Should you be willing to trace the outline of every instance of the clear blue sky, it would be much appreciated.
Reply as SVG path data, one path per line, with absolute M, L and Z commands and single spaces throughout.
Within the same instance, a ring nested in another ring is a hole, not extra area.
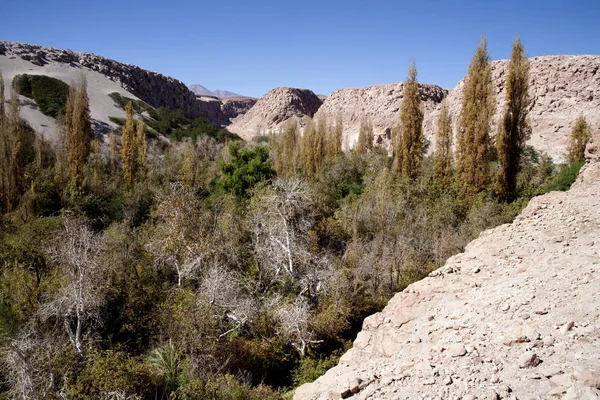
M 252 96 L 260 96 L 274 87 L 285 86 L 309 88 L 318 93 L 329 94 L 333 89 L 403 81 L 411 58 L 415 58 L 421 82 L 438 84 L 448 89 L 464 76 L 480 35 L 486 34 L 492 59 L 508 58 L 514 36 L 519 34 L 530 56 L 557 54 L 600 54 L 600 0 L 510 0 L 450 1 L 438 0 L 408 1 L 352 0 L 248 1 L 222 0 L 200 1 L 76 0 L 0 0 L 0 39 L 38 44 L 94 53 L 172 76 L 188 84 L 199 83 L 211 89 L 225 89 Z

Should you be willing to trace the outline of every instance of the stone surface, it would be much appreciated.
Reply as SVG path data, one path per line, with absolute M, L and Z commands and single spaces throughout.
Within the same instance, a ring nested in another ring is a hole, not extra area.
M 283 128 L 287 120 L 292 117 L 296 118 L 299 122 L 301 129 L 304 125 L 307 117 L 312 117 L 322 105 L 322 100 L 310 90 L 284 87 L 280 87 L 272 90 L 256 102 L 254 106 L 240 118 L 235 121 L 227 128 L 232 132 L 237 134 L 245 139 L 250 139 L 255 136 L 271 133 L 279 133 Z
M 353 399 L 497 398 L 538 399 L 546 398 L 599 399 L 598 356 L 600 352 L 600 194 L 600 131 L 586 149 L 587 161 L 573 187 L 568 192 L 554 192 L 534 198 L 514 222 L 484 232 L 467 246 L 464 253 L 451 257 L 444 266 L 394 296 L 383 311 L 367 318 L 352 348 L 342 356 L 340 363 L 314 382 L 297 388 L 295 400 L 337 398 L 345 391 L 353 389 L 357 378 L 372 381 L 367 388 L 351 394 Z M 450 351 L 457 343 L 474 350 L 453 358 Z M 570 324 L 570 329 L 563 335 L 559 330 Z M 561 235 L 568 246 L 555 241 Z M 481 270 L 477 275 L 471 273 L 476 266 Z M 480 286 L 471 287 L 475 278 Z M 521 314 L 529 315 L 525 321 Z

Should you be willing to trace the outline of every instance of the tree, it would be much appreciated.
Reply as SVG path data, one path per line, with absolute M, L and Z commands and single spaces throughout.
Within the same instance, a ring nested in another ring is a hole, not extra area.
M 372 125 L 366 118 L 362 118 L 358 138 L 356 146 L 356 152 L 359 154 L 364 154 L 371 150 L 372 150 L 374 138 L 373 129 Z
M 136 138 L 137 158 L 137 169 L 142 179 L 146 179 L 147 169 L 147 155 L 148 147 L 146 138 L 145 125 L 143 121 L 138 121 L 137 124 Z
M 503 117 L 497 139 L 497 150 L 499 166 L 497 185 L 499 193 L 505 197 L 515 192 L 516 186 L 516 179 L 520 163 L 521 153 L 531 134 L 531 128 L 528 121 L 528 106 L 529 98 L 528 94 L 529 80 L 529 62 L 522 43 L 517 36 L 513 44 L 512 53 L 508 69 L 508 76 L 506 82 L 506 98 Z
M 568 147 L 568 152 L 567 161 L 571 164 L 585 160 L 585 151 L 586 145 L 591 138 L 591 128 L 583 116 L 579 116 L 575 122 L 575 124 L 572 130 Z
M 316 159 L 316 150 L 317 135 L 316 128 L 315 124 L 313 120 L 309 118 L 306 123 L 306 124 L 302 138 L 302 157 L 303 171 L 306 176 L 310 177 L 314 176 L 317 170 Z
M 404 81 L 403 98 L 400 110 L 401 135 L 397 152 L 400 156 L 397 165 L 403 177 L 414 179 L 419 175 L 420 171 L 423 154 L 423 122 L 424 116 L 422 108 L 417 77 L 417 71 L 414 61 L 411 61 L 408 78 Z
M 111 174 L 116 173 L 120 157 L 120 155 L 117 146 L 117 138 L 116 133 L 112 132 L 108 135 L 109 137 L 109 169 Z
M 326 118 L 322 117 L 317 120 L 315 136 L 314 141 L 314 151 L 313 155 L 314 159 L 314 163 L 316 170 L 319 170 L 326 155 L 326 144 L 328 128 Z
M 221 171 L 223 175 L 221 182 L 225 190 L 235 195 L 238 199 L 242 199 L 250 197 L 250 192 L 258 183 L 271 180 L 277 173 L 273 170 L 268 148 L 262 146 L 258 146 L 252 149 L 241 148 L 240 142 L 230 144 L 229 151 L 231 158 L 229 162 L 221 165 Z
M 457 164 L 456 179 L 459 192 L 463 197 L 470 197 L 486 188 L 489 183 L 490 133 L 492 118 L 495 111 L 495 97 L 491 72 L 492 68 L 485 38 L 482 37 L 471 61 L 465 83 L 461 110 L 458 123 Z
M 136 146 L 136 135 L 135 122 L 133 116 L 133 105 L 131 101 L 126 105 L 126 121 L 122 131 L 122 139 L 121 156 L 124 180 L 129 187 L 132 187 L 136 176 L 136 165 L 137 161 Z
M 20 105 L 18 96 L 15 90 L 11 90 L 11 95 L 9 111 L 5 110 L 4 87 L 0 83 L 0 100 L 3 104 L 0 108 L 0 169 L 1 175 L 0 179 L 1 197 L 5 210 L 11 212 L 17 204 L 24 188 L 24 182 L 26 162 L 25 155 L 25 131 L 26 127 L 24 123 L 20 118 Z
M 436 146 L 434 156 L 434 179 L 446 185 L 450 183 L 452 176 L 452 166 L 453 162 L 452 143 L 453 138 L 452 125 L 452 121 L 446 100 L 444 101 L 437 121 Z
M 341 156 L 342 152 L 343 136 L 343 121 L 342 114 L 338 113 L 336 117 L 336 122 L 332 129 L 328 129 L 328 133 L 326 137 L 326 158 L 335 158 Z
M 66 154 L 70 172 L 70 180 L 69 184 L 71 194 L 75 194 L 81 192 L 83 183 L 85 165 L 91 150 L 91 142 L 93 135 L 90 119 L 89 100 L 87 93 L 87 84 L 84 76 L 81 75 L 80 80 L 70 87 L 66 108 L 65 120 L 66 134 Z
M 300 156 L 300 136 L 298 122 L 293 116 L 285 124 L 284 132 L 277 138 L 275 164 L 275 168 L 279 176 L 286 177 L 291 177 L 297 174 L 298 168 L 301 161 Z
M 78 354 L 83 352 L 82 342 L 85 328 L 98 320 L 98 311 L 101 297 L 99 293 L 100 287 L 97 277 L 99 271 L 97 259 L 99 252 L 99 236 L 94 232 L 86 221 L 68 216 L 63 218 L 63 227 L 56 237 L 54 243 L 46 251 L 50 257 L 56 264 L 65 277 L 65 283 L 55 298 L 42 306 L 41 315 L 46 318 L 57 318 L 62 321 L 71 343 Z

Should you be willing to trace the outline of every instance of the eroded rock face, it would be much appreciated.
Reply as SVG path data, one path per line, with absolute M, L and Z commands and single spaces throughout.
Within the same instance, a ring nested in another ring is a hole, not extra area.
M 304 89 L 282 87 L 271 90 L 267 94 L 257 101 L 255 105 L 242 117 L 237 120 L 227 128 L 231 131 L 239 135 L 245 139 L 250 139 L 257 135 L 265 134 L 269 132 L 278 132 L 282 129 L 284 124 L 289 118 L 294 117 L 298 119 L 302 127 L 304 125 L 306 117 L 312 117 L 322 105 L 322 100 L 310 90 Z
M 188 117 L 205 117 L 216 123 L 228 122 L 221 110 L 220 102 L 205 102 L 197 101 L 194 94 L 180 81 L 155 72 L 149 71 L 136 66 L 122 63 L 89 53 L 76 52 L 34 45 L 11 42 L 0 42 L 0 54 L 8 56 L 19 57 L 38 66 L 43 66 L 52 62 L 85 67 L 102 74 L 117 82 L 126 90 L 155 108 L 164 107 L 172 109 L 182 109 Z
M 563 161 L 572 127 L 577 117 L 583 115 L 594 130 L 600 128 L 600 61 L 600 56 L 580 55 L 582 56 L 547 56 L 530 58 L 529 116 L 531 121 L 532 135 L 528 143 L 537 149 L 551 155 L 555 161 Z M 493 62 L 492 76 L 497 95 L 497 104 L 492 135 L 496 134 L 502 115 L 506 94 L 505 87 L 508 70 L 508 60 Z M 450 109 L 456 123 L 460 112 L 464 83 L 464 79 L 449 93 L 448 100 Z M 436 119 L 439 112 L 431 115 Z M 436 126 L 436 121 L 432 121 L 432 125 Z
M 356 399 L 389 399 L 460 398 L 465 399 L 600 398 L 600 239 L 600 134 L 596 134 L 587 151 L 588 160 L 577 181 L 568 192 L 555 192 L 534 198 L 514 222 L 484 232 L 461 253 L 450 258 L 444 266 L 395 296 L 383 311 L 367 318 L 351 349 L 340 360 L 339 364 L 313 383 L 301 386 L 295 393 L 295 400 L 337 399 L 351 396 Z
M 257 100 L 256 98 L 246 97 L 238 96 L 240 97 L 226 97 L 221 99 L 221 107 L 223 115 L 227 119 L 232 122 L 237 118 L 238 118 L 245 114 L 256 104 Z
M 387 84 L 375 85 L 360 89 L 340 89 L 335 91 L 324 101 L 323 105 L 316 114 L 315 118 L 324 118 L 328 121 L 332 122 L 336 120 L 338 114 L 341 114 L 344 131 L 344 148 L 352 148 L 356 144 L 362 119 L 366 118 L 373 123 L 374 134 L 377 141 L 390 141 L 392 129 L 399 124 L 400 107 L 403 96 L 403 90 L 404 82 L 394 84 Z M 448 92 L 437 85 L 420 84 L 419 89 L 425 116 L 424 130 L 427 134 L 434 131 L 432 113 L 436 113 L 442 100 L 447 96 Z

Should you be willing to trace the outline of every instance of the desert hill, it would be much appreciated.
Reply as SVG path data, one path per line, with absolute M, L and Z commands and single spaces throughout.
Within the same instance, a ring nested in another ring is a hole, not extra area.
M 587 162 L 569 192 L 554 192 L 532 199 L 527 207 L 513 222 L 484 232 L 461 253 L 450 258 L 444 266 L 394 296 L 383 311 L 367 318 L 351 349 L 341 357 L 339 364 L 314 382 L 297 388 L 294 399 L 301 400 L 352 398 L 357 399 L 600 399 L 600 269 L 600 133 L 587 148 Z
M 530 87 L 530 116 L 533 132 L 529 144 L 549 154 L 557 161 L 561 161 L 573 123 L 579 115 L 583 115 L 594 128 L 600 126 L 600 115 L 597 111 L 600 107 L 600 56 L 548 56 L 531 58 Z M 389 138 L 391 131 L 399 122 L 399 110 L 402 97 L 402 83 L 371 86 L 359 89 L 338 89 L 325 99 L 314 117 L 324 117 L 333 122 L 339 112 L 342 116 L 344 128 L 344 146 L 353 147 L 357 139 L 361 119 L 366 116 L 373 124 L 376 137 Z M 231 129 L 245 138 L 250 138 L 258 132 L 270 131 L 278 132 L 284 120 L 293 115 L 301 119 L 310 114 L 294 107 L 289 96 L 275 96 L 270 91 L 245 116 L 238 119 Z M 434 85 L 420 84 L 425 116 L 424 127 L 425 137 L 433 143 L 437 120 L 442 100 L 447 99 L 453 118 L 453 124 L 457 122 L 461 106 L 464 79 L 454 89 L 446 90 Z M 497 95 L 497 104 L 493 134 L 501 117 L 505 93 L 504 92 L 508 60 L 493 61 L 493 80 Z

